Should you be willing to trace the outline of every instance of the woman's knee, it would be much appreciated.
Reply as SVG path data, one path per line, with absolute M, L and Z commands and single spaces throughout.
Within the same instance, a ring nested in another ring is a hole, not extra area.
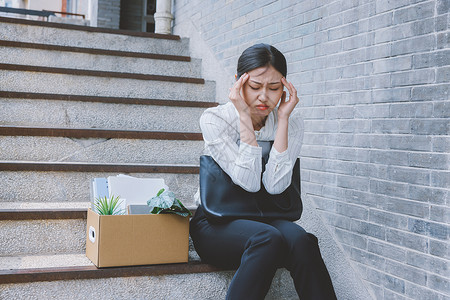
M 260 231 L 249 238 L 245 247 L 247 249 L 258 249 L 261 254 L 270 255 L 280 255 L 284 254 L 286 246 L 285 240 L 281 232 L 276 229 L 277 228 L 269 227 Z

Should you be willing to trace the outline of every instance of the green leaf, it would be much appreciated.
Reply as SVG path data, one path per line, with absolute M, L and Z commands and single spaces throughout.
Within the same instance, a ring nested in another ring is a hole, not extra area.
M 150 208 L 150 213 L 155 214 L 166 214 L 168 213 L 177 214 L 184 217 L 191 216 L 191 212 L 183 206 L 183 204 L 179 200 L 175 198 L 175 194 L 170 191 L 165 191 L 165 189 L 161 189 L 156 196 L 147 201 L 147 204 Z
M 120 209 L 120 206 L 121 202 L 119 202 L 120 198 L 119 196 L 115 198 L 112 194 L 110 198 L 105 197 L 101 198 L 96 198 L 94 201 L 94 207 L 96 211 L 99 215 L 122 215 L 126 212 L 122 209 Z

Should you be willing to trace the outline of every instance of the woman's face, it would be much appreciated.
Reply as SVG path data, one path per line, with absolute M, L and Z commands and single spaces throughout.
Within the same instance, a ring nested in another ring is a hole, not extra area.
M 283 93 L 283 85 L 281 81 L 283 75 L 272 66 L 259 67 L 248 72 L 249 78 L 245 83 L 242 89 L 242 95 L 250 110 L 252 117 L 259 118 L 265 118 L 277 105 Z

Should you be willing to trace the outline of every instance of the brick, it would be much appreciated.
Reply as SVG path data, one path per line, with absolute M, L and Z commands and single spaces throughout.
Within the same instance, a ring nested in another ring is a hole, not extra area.
M 405 8 L 399 9 L 394 12 L 394 23 L 396 24 L 408 22 L 415 20 L 422 19 L 429 17 L 434 16 L 435 5 L 435 1 L 431 1 L 423 3 L 413 6 L 409 6 Z
M 449 118 L 450 116 L 450 101 L 442 102 L 436 102 L 436 100 L 433 104 L 433 112 L 432 116 L 438 118 Z
M 436 3 L 436 10 L 438 14 L 448 14 L 448 13 L 450 10 L 450 2 L 447 0 L 437 0 Z
M 424 103 L 420 102 L 418 103 L 396 103 L 391 105 L 390 110 L 390 117 L 395 118 L 429 118 L 433 117 L 433 111 L 434 107 L 433 103 L 429 102 Z
M 324 218 L 326 222 L 330 225 L 334 227 L 343 229 L 348 230 L 350 230 L 350 218 L 332 213 L 327 212 L 322 210 L 321 214 L 326 218 Z
M 430 274 L 428 280 L 428 286 L 432 289 L 438 291 L 439 291 L 448 295 L 450 290 L 450 282 L 448 279 L 448 277 L 443 277 L 432 274 Z
M 370 179 L 370 191 L 374 193 L 384 195 L 398 197 L 403 197 L 406 195 L 407 191 L 408 188 L 406 184 L 395 183 L 391 183 L 386 181 L 382 181 Z
M 342 161 L 331 160 L 327 160 L 323 162 L 322 166 L 321 166 L 323 170 L 328 172 L 340 174 L 344 174 L 351 175 L 352 173 L 352 167 L 353 163 Z M 337 181 L 338 186 L 343 187 L 339 184 L 340 178 L 338 176 Z
M 394 73 L 391 75 L 392 85 L 393 87 L 400 86 L 406 86 L 420 84 L 434 83 L 435 79 L 435 71 L 428 69 L 419 69 L 421 70 L 416 70 L 404 72 Z
M 411 133 L 411 129 L 412 125 L 411 124 L 412 120 L 404 118 L 406 119 L 388 119 L 372 120 L 372 132 L 376 133 L 393 134 L 407 134 Z
M 432 171 L 431 176 L 431 186 L 435 187 L 439 187 L 448 189 L 450 184 L 450 172 L 438 171 Z
M 378 60 L 373 62 L 373 72 L 376 73 L 381 73 L 397 71 L 407 70 L 411 69 L 412 63 L 412 57 L 410 56 L 407 56 L 403 57 L 396 57 L 388 59 Z
M 432 137 L 432 141 L 431 143 L 433 152 L 450 152 L 450 138 L 448 137 Z
M 397 182 L 403 182 L 413 184 L 426 185 L 430 185 L 430 170 L 425 170 L 414 168 L 395 167 L 391 167 L 388 171 L 388 179 Z
M 322 146 L 307 145 L 303 145 L 301 152 L 301 156 L 304 157 L 312 157 L 321 158 L 325 157 L 325 153 L 326 149 Z
M 393 15 L 392 11 L 387 13 L 381 14 L 377 14 L 369 19 L 369 29 L 370 31 L 388 27 L 392 25 L 393 23 Z
M 350 134 L 334 134 L 332 135 L 328 135 L 326 141 L 326 145 L 331 146 L 335 146 L 348 147 L 353 145 L 354 143 L 354 135 Z M 358 151 L 360 150 L 355 150 Z
M 355 132 L 362 133 L 367 133 L 371 132 L 371 121 L 369 120 L 341 120 L 340 123 L 339 128 L 339 132 L 344 133 L 357 133 Z
M 352 232 L 355 232 L 381 240 L 385 240 L 386 231 L 385 226 L 383 226 L 363 221 L 356 220 L 352 219 L 351 224 L 351 228 Z
M 390 105 L 382 104 L 377 104 L 375 105 L 362 105 L 354 106 L 354 112 L 355 118 L 369 119 L 376 118 L 386 118 L 390 116 Z
M 373 240 L 369 240 L 368 245 L 368 251 L 376 254 L 383 257 L 387 258 L 404 263 L 406 260 L 406 251 L 404 248 L 398 247 L 394 245 L 380 241 Z
M 440 68 L 437 68 L 436 71 L 436 82 L 439 83 L 445 83 L 450 81 L 450 67 L 444 67 Z M 450 56 L 449 59 L 450 61 Z
M 367 240 L 368 239 L 363 236 L 356 234 L 353 233 L 349 231 L 337 228 L 335 228 L 334 231 L 336 236 L 338 240 L 344 244 L 349 245 L 356 248 L 362 249 L 366 249 L 367 244 Z
M 418 253 L 412 251 L 408 251 L 407 256 L 407 261 L 406 259 L 407 264 L 424 270 L 431 270 L 435 273 L 442 276 L 449 277 L 450 273 L 449 262 L 443 259 L 424 254 Z
M 419 87 L 413 87 L 412 90 L 412 94 L 411 99 L 414 100 L 421 100 L 419 101 L 428 100 L 448 100 L 449 98 L 449 88 L 450 84 L 444 84 L 442 85 L 427 86 Z
M 415 233 L 427 236 L 434 238 L 443 240 L 447 240 L 450 235 L 450 231 L 449 226 L 437 223 L 416 219 L 410 218 L 408 221 L 408 227 L 409 231 Z
M 409 233 L 404 232 L 392 229 L 387 229 L 386 234 L 386 241 L 392 243 L 396 245 L 401 246 L 421 252 L 426 253 L 428 252 L 428 245 L 427 238 L 415 234 Z
M 450 208 L 445 206 L 440 206 L 432 205 L 430 208 L 430 219 L 434 221 L 441 222 L 445 223 L 450 224 Z
M 439 204 L 441 205 L 446 203 L 445 199 L 448 197 L 448 191 L 446 191 L 442 189 L 420 186 L 411 185 L 410 187 L 409 185 L 408 198 L 410 199 L 419 201 L 423 202 L 427 202 L 433 204 Z
M 423 168 L 436 169 L 447 170 L 448 168 L 448 162 L 450 161 L 450 157 L 448 154 L 426 153 L 411 153 L 410 156 L 410 166 L 415 167 Z
M 311 174 L 311 182 L 315 183 L 330 184 L 335 184 L 336 180 L 336 174 L 332 174 L 324 172 L 320 172 L 312 171 Z
M 450 132 L 450 121 L 449 123 L 447 119 L 424 119 L 420 120 L 415 119 L 411 120 L 411 132 L 415 133 L 416 134 L 439 135 L 448 135 Z
M 448 297 L 443 295 L 434 290 L 421 286 L 417 285 L 413 283 L 406 282 L 406 294 L 409 298 L 408 299 L 432 300 L 444 300 L 448 299 Z
M 370 222 L 390 227 L 398 229 L 406 229 L 408 225 L 408 218 L 405 216 L 397 214 L 394 214 L 390 212 L 382 211 L 371 208 L 369 211 L 369 220 Z
M 437 16 L 435 20 L 436 20 L 436 24 L 435 29 L 436 32 L 442 31 L 446 31 L 448 28 L 447 15 L 440 15 L 442 16 Z
M 310 195 L 310 197 L 314 202 L 316 204 L 317 208 L 324 211 L 336 213 L 336 202 L 323 197 L 321 197 Z
M 417 54 L 413 55 L 413 64 L 414 68 L 416 68 L 439 67 L 446 66 L 450 64 L 450 60 L 449 58 L 450 54 L 450 50 L 443 50 L 445 51 L 441 51 L 421 54 Z
M 429 205 L 425 203 L 408 200 L 401 199 L 390 197 L 379 196 L 379 198 L 384 198 L 383 204 L 382 208 L 386 211 L 392 212 L 415 217 L 422 218 L 428 217 L 429 213 Z M 396 183 L 391 183 L 394 185 Z
M 312 129 L 309 131 L 328 133 L 337 133 L 339 129 L 339 122 L 335 120 L 305 120 L 304 125 L 305 123 L 305 131 L 307 131 L 307 129 Z
M 341 175 L 337 176 L 337 186 L 350 189 L 362 191 L 368 191 L 369 189 L 369 181 L 370 181 L 368 177 L 364 177 L 348 176 Z
M 366 280 L 370 281 L 371 282 L 380 284 L 380 282 L 383 286 L 383 287 L 402 294 L 405 292 L 405 284 L 404 280 L 399 279 L 383 272 L 369 268 L 367 268 L 366 276 Z
M 404 151 L 392 151 L 374 150 L 370 150 L 370 161 L 371 163 L 382 164 L 392 165 L 403 166 L 408 166 L 409 164 L 409 157 L 408 152 Z
M 434 35 L 428 35 L 424 36 L 421 36 L 404 40 L 396 41 L 392 43 L 391 47 L 391 55 L 395 56 L 398 55 L 407 54 L 416 52 L 427 51 L 433 50 L 436 43 L 436 39 Z
M 427 279 L 427 274 L 420 269 L 402 264 L 392 261 L 386 261 L 386 266 L 385 271 L 390 274 L 395 276 L 406 280 L 422 286 L 426 285 Z
M 447 49 L 450 42 L 450 35 L 446 32 L 441 33 L 437 34 L 437 49 Z
M 354 248 L 351 249 L 350 258 L 353 260 L 368 266 L 374 267 L 378 269 L 384 269 L 385 264 L 385 260 L 384 258 L 369 252 L 360 249 Z
M 409 87 L 397 87 L 393 88 L 390 88 L 372 91 L 372 100 L 374 103 L 397 102 L 409 101 L 411 98 L 411 88 Z
M 382 299 L 399 300 L 409 300 L 410 298 L 405 297 L 399 294 L 389 290 L 385 289 L 383 291 L 383 296 L 375 299 Z
M 444 259 L 450 260 L 450 244 L 446 241 L 440 241 L 431 239 L 430 242 L 430 254 Z

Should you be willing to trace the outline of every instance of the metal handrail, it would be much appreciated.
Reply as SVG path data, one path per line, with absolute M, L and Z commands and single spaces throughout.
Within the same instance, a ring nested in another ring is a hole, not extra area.
M 83 18 L 84 19 L 85 19 L 85 15 L 83 14 L 72 13 L 66 12 L 56 11 L 46 10 L 42 10 L 46 12 L 51 12 L 57 14 L 67 15 L 74 16 L 79 16 Z
M 0 7 L 0 12 L 13 13 L 17 14 L 32 15 L 44 17 L 46 17 L 48 21 L 48 19 L 51 15 L 56 16 L 54 12 L 48 11 L 41 11 L 37 10 L 23 9 L 7 7 Z

